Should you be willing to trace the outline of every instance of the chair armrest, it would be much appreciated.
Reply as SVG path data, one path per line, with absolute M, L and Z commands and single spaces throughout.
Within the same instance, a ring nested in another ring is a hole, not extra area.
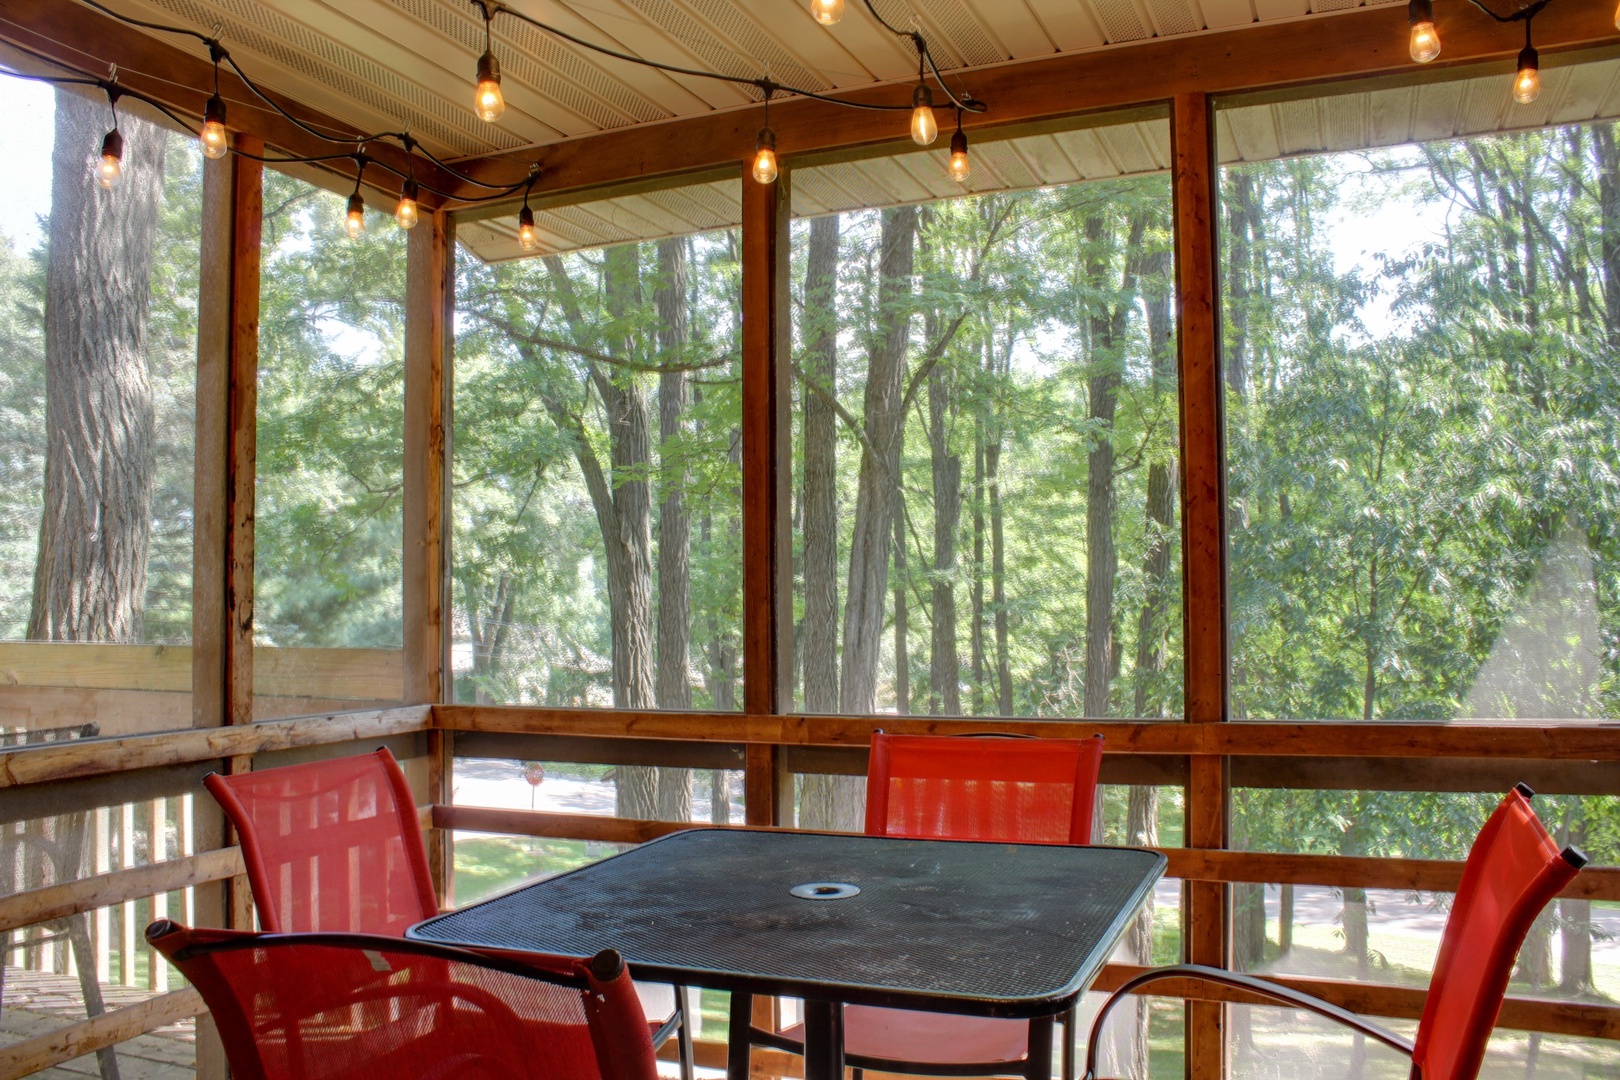
M 1196 979 L 1233 987 L 1288 1007 L 1303 1009 L 1337 1022 L 1375 1039 L 1411 1058 L 1414 1050 L 1412 1042 L 1404 1037 L 1345 1009 L 1299 991 L 1265 979 L 1202 965 L 1182 964 L 1149 970 L 1126 980 L 1106 1001 L 1098 1013 L 1088 1038 L 1084 1080 L 1096 1080 L 1097 1056 L 1101 1034 L 1107 1015 L 1118 1001 L 1141 987 L 1157 981 L 1179 978 Z

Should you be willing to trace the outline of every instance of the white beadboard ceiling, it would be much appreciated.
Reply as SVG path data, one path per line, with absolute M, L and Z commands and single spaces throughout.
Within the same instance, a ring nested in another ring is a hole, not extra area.
M 1254 103 L 1235 101 L 1217 112 L 1218 155 L 1225 164 L 1305 154 L 1368 149 L 1412 142 L 1620 118 L 1620 59 L 1545 69 L 1542 95 L 1529 107 L 1512 102 L 1506 75 L 1369 89 L 1316 97 Z M 1170 163 L 1169 122 L 1152 119 L 995 141 L 977 140 L 971 149 L 973 168 L 967 185 L 951 182 L 945 170 L 945 152 L 939 149 L 792 170 L 792 211 L 797 218 L 994 191 L 1023 189 L 1167 171 Z M 535 212 L 543 251 L 555 252 L 732 227 L 740 221 L 740 180 L 579 203 Z M 494 261 L 520 257 L 515 215 L 460 225 L 457 237 L 481 258 Z
M 103 0 L 132 15 L 216 33 L 256 80 L 310 106 L 365 129 L 406 129 L 441 157 L 471 157 L 751 104 L 752 88 L 661 72 L 607 58 L 510 19 L 497 19 L 495 40 L 508 108 L 498 124 L 479 122 L 470 110 L 472 74 L 483 45 L 484 23 L 470 0 Z M 843 22 L 826 29 L 810 18 L 807 0 L 502 0 L 508 6 L 615 49 L 704 70 L 770 78 L 826 92 L 915 77 L 915 59 L 907 43 L 879 28 L 860 0 L 848 0 Z M 1219 112 L 1219 150 L 1224 161 L 1246 161 L 1620 116 L 1620 60 L 1545 69 L 1543 94 L 1532 107 L 1513 104 L 1503 76 L 1373 88 L 1303 100 L 1234 105 Z M 1143 40 L 1388 4 L 1402 0 L 875 0 L 889 22 L 922 29 L 943 69 L 960 69 Z M 928 151 L 794 170 L 793 212 L 800 217 L 993 190 L 1009 190 L 1162 171 L 1169 166 L 1168 125 L 1160 119 L 1001 140 L 975 138 L 972 177 L 965 187 L 951 183 L 944 170 L 945 142 Z M 588 201 L 536 211 L 544 251 L 561 251 L 733 226 L 739 219 L 740 182 L 729 181 Z M 479 256 L 493 260 L 519 257 L 513 216 L 462 224 L 458 236 Z M 194 41 L 164 37 L 179 47 L 203 52 Z
M 509 18 L 496 18 L 495 43 L 508 107 L 499 124 L 483 124 L 470 111 L 472 75 L 485 42 L 483 20 L 470 0 L 104 0 L 127 14 L 211 32 L 216 28 L 227 48 L 259 81 L 317 109 L 368 130 L 407 128 L 435 153 L 457 158 L 483 154 L 752 104 L 753 88 L 652 70 L 597 54 Z M 910 44 L 880 28 L 860 0 L 850 0 L 840 25 L 822 28 L 809 14 L 807 0 L 502 0 L 507 6 L 617 50 L 702 70 L 775 80 L 823 92 L 915 77 L 916 63 Z M 943 69 L 959 69 L 1134 41 L 1392 3 L 1401 0 L 875 0 L 879 11 L 896 26 L 921 28 Z M 167 36 L 171 43 L 203 55 L 197 42 Z

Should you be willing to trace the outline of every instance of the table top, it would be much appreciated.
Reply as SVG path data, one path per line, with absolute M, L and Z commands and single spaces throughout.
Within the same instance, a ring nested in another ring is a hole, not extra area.
M 1063 1010 L 1091 983 L 1164 870 L 1165 856 L 1143 849 L 990 843 L 728 829 L 696 829 L 668 835 L 611 858 L 423 922 L 408 932 L 411 937 L 470 947 L 585 955 L 609 946 L 622 952 L 638 979 L 759 993 L 1012 1017 L 1048 1015 Z M 841 899 L 803 899 L 789 892 L 794 886 L 826 882 L 854 884 L 860 892 Z

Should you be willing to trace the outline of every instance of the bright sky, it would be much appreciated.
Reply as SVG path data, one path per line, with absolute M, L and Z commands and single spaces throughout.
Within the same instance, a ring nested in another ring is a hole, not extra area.
M 54 90 L 49 85 L 0 76 L 0 99 L 5 103 L 0 109 L 0 190 L 6 194 L 0 201 L 0 232 L 13 241 L 16 250 L 25 253 L 32 250 L 40 239 L 39 215 L 48 214 L 50 203 L 50 162 L 53 140 Z

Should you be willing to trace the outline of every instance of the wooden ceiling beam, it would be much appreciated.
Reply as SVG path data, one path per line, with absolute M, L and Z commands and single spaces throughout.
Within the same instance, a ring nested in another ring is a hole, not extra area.
M 1167 100 L 1181 93 L 1222 93 L 1418 71 L 1407 55 L 1407 7 L 1397 4 L 1293 21 L 1257 24 L 1232 30 L 1171 37 L 960 72 L 962 82 L 991 107 L 986 114 L 966 117 L 968 129 L 1050 119 Z M 520 176 L 537 156 L 543 171 L 535 194 L 581 189 L 638 178 L 671 176 L 729 166 L 752 155 L 763 111 L 751 108 L 606 132 L 544 147 L 492 155 L 462 167 L 489 182 Z M 771 118 L 782 156 L 805 155 L 884 143 L 903 145 L 905 113 L 855 110 L 804 98 L 773 103 Z M 1499 25 L 1467 3 L 1451 2 L 1435 6 L 1444 52 L 1429 72 L 1494 61 L 1511 62 L 1524 42 L 1519 27 Z M 1620 44 L 1610 4 L 1587 0 L 1559 0 L 1535 18 L 1535 40 L 1545 63 L 1560 51 Z M 887 103 L 910 102 L 911 87 L 889 85 L 846 94 L 850 100 Z
M 0 38 L 28 51 L 59 62 L 90 77 L 104 78 L 111 63 L 117 63 L 119 84 L 158 100 L 186 116 L 200 117 L 213 86 L 213 66 L 207 59 L 70 0 L 0 0 Z M 255 136 L 290 156 L 311 156 L 342 151 L 345 147 L 316 138 L 257 100 L 255 94 L 227 67 L 221 67 L 220 89 L 228 104 L 229 128 Z M 353 125 L 274 93 L 276 101 L 305 124 L 339 133 L 362 135 Z M 414 163 L 417 179 L 447 192 L 461 187 L 476 191 L 419 156 Z M 404 149 L 394 144 L 372 143 L 365 150 L 373 160 L 405 172 L 408 164 Z M 349 160 L 309 165 L 352 180 L 356 170 Z M 399 182 L 389 174 L 367 174 L 381 191 L 396 191 Z M 440 207 L 444 200 L 423 191 L 419 200 L 425 210 Z

